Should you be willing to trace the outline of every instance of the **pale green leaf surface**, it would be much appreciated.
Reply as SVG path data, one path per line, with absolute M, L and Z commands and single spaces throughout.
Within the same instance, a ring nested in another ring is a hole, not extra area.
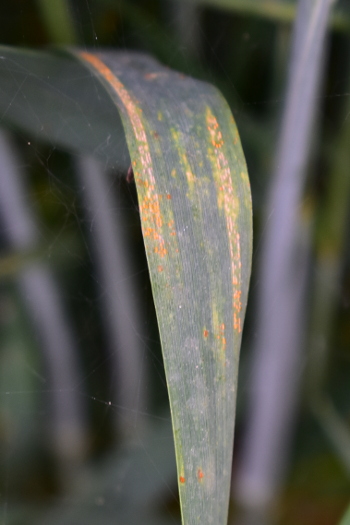
M 141 220 L 164 358 L 172 416 L 183 524 L 187 525 L 200 524 L 224 525 L 227 521 L 239 351 L 246 303 L 251 261 L 251 204 L 248 176 L 237 130 L 227 104 L 215 88 L 171 71 L 150 58 L 140 54 L 108 52 L 93 54 L 73 51 L 78 59 L 77 70 L 82 72 L 82 63 L 91 70 L 89 74 L 83 73 L 85 93 L 89 92 L 89 82 L 100 92 L 103 87 L 119 111 L 124 128 L 137 187 Z M 8 91 L 2 84 L 10 65 L 17 75 L 24 69 L 25 56 L 6 58 L 4 49 L 0 78 L 0 90 Z M 28 79 L 40 85 L 45 71 L 36 69 L 34 77 L 30 72 L 19 90 L 19 96 L 23 98 Z M 95 119 L 90 118 L 89 103 L 84 104 L 84 116 L 88 125 L 98 119 L 94 97 L 89 102 Z M 14 119 L 8 102 L 5 108 L 7 120 L 21 127 L 19 108 Z M 53 55 L 52 60 L 63 60 L 76 79 L 74 62 Z M 81 101 L 70 93 L 72 104 L 82 110 Z M 119 128 L 119 118 L 113 110 L 114 126 Z M 93 147 L 93 151 L 98 151 L 101 141 L 100 135 Z M 105 132 L 113 136 L 113 126 Z M 23 127 L 31 128 L 28 118 Z M 49 54 L 44 57 L 52 67 Z M 115 151 L 111 155 L 114 160 L 119 152 Z M 66 91 L 60 87 L 56 95 Z M 53 126 L 52 142 L 56 133 Z M 32 64 L 25 67 L 31 72 Z M 51 78 L 51 91 L 55 83 Z
M 339 523 L 339 525 L 350 525 L 350 505 Z

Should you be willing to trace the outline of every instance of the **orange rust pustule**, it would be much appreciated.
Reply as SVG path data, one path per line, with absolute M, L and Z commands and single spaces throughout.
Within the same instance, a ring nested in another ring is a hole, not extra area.
M 204 477 L 204 473 L 203 473 L 202 469 L 198 469 L 197 473 L 197 477 L 199 481 L 202 481 Z
M 170 231 L 170 236 L 176 236 L 175 225 L 174 220 L 170 220 L 172 221 L 169 221 L 167 225 L 168 225 L 169 229 L 173 231 Z
M 145 197 L 140 205 L 140 209 L 145 213 L 143 214 L 150 214 L 153 218 L 154 216 L 154 221 L 159 229 L 160 228 L 161 228 L 163 223 L 161 213 L 159 202 L 159 200 L 156 195 L 153 195 L 149 197 Z M 148 218 L 148 215 L 144 215 L 147 216 Z
M 234 308 L 238 314 L 242 309 L 241 296 L 241 292 L 240 290 L 236 290 L 234 294 Z
M 209 331 L 205 329 L 204 328 L 203 333 L 204 338 L 207 338 L 209 334 Z
M 179 478 L 180 483 L 183 484 L 187 481 L 186 480 L 185 477 L 181 476 Z
M 155 253 L 156 253 L 162 257 L 165 257 L 167 254 L 167 249 L 165 247 L 161 246 L 156 246 L 153 251 Z
M 225 352 L 227 341 L 226 342 L 225 331 L 226 327 L 224 323 L 221 323 L 218 328 L 215 335 L 216 339 L 220 342 L 221 348 L 222 351 Z

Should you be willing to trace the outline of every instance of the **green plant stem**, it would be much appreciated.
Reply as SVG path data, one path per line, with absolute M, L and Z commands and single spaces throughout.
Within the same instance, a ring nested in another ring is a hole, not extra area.
M 37 5 L 46 29 L 52 43 L 60 45 L 73 45 L 77 44 L 78 40 L 67 0 L 37 0 Z
M 350 525 L 350 504 L 346 511 L 339 524 L 340 525 Z
M 279 0 L 186 0 L 186 1 L 221 9 L 238 12 L 245 15 L 255 16 L 276 22 L 287 23 L 293 23 L 296 13 L 296 3 L 288 2 L 282 2 Z M 344 12 L 338 8 L 334 13 L 331 19 L 332 28 L 337 31 L 346 32 L 350 31 L 350 15 Z
M 300 375 L 306 283 L 310 244 L 307 228 L 303 228 L 300 218 L 300 209 L 307 172 L 306 168 L 310 152 L 310 145 L 322 70 L 324 44 L 333 0 L 302 0 L 298 5 L 298 14 L 293 33 L 293 42 L 290 62 L 289 79 L 274 172 L 267 203 L 263 239 L 264 249 L 260 259 L 259 292 L 257 303 L 257 320 L 255 345 L 250 380 L 250 404 L 241 464 L 236 480 L 236 497 L 246 507 L 257 507 L 268 509 L 281 488 L 289 452 L 289 440 L 293 430 L 295 409 L 298 395 L 298 379 Z

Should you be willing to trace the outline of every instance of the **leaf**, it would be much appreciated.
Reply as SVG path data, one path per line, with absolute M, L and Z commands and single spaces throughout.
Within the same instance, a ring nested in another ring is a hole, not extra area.
M 187 2 L 194 3 L 213 8 L 236 12 L 242 15 L 254 16 L 263 19 L 284 23 L 293 22 L 295 17 L 297 1 L 289 1 L 281 2 L 278 0 L 184 0 Z M 350 22 L 348 12 L 343 8 L 338 8 L 334 13 L 332 19 L 332 25 L 335 30 L 343 32 L 348 32 L 350 27 Z M 112 0 L 101 0 L 107 4 Z
M 93 154 L 107 166 L 127 169 L 130 164 L 130 160 L 119 115 L 112 101 L 101 84 L 93 78 L 81 64 L 64 55 L 43 52 L 39 53 L 0 46 L 0 123 L 20 131 L 32 140 L 42 140 L 71 151 Z
M 142 437 L 142 442 L 137 444 L 132 440 L 110 453 L 97 464 L 93 464 L 84 469 L 84 483 L 70 489 L 70 498 L 64 501 L 60 500 L 48 511 L 43 512 L 43 519 L 35 521 L 35 525 L 43 525 L 49 523 L 53 525 L 110 525 L 114 523 L 124 523 L 128 525 L 139 525 L 142 514 L 142 525 L 175 525 L 179 522 L 172 514 L 159 511 L 159 496 L 166 487 L 172 486 L 174 477 L 175 465 L 174 447 L 171 433 L 170 416 L 166 411 L 163 420 L 155 422 L 145 433 Z
M 92 148 L 97 153 L 101 153 L 101 139 L 106 162 L 117 163 L 120 119 L 124 127 L 138 193 L 140 214 L 163 352 L 171 408 L 183 524 L 190 525 L 197 523 L 223 525 L 227 522 L 231 467 L 238 360 L 251 265 L 251 203 L 248 176 L 236 126 L 227 104 L 215 88 L 167 69 L 151 58 L 140 54 L 114 52 L 92 53 L 75 50 L 76 70 L 74 60 L 47 54 L 31 54 L 2 48 L 0 87 L 7 95 L 7 106 L 2 93 L 0 106 L 8 122 L 21 126 L 20 108 L 28 86 L 33 91 L 33 85 L 49 99 L 52 95 L 58 108 L 61 95 L 72 112 L 70 119 L 78 131 L 78 122 L 84 123 L 81 141 L 72 134 L 74 148 Z M 54 117 L 48 107 L 37 111 L 41 119 L 50 122 L 51 128 L 44 133 L 52 141 L 57 134 Z M 22 82 L 10 106 L 8 89 L 13 71 Z M 115 141 L 112 151 L 106 138 L 99 133 L 94 143 L 94 129 L 88 132 L 89 124 L 105 131 Z M 85 98 L 94 88 L 103 99 Z M 37 104 L 32 95 L 30 110 L 35 117 Z M 57 70 L 58 60 L 67 77 L 63 78 Z M 22 128 L 30 129 L 30 119 L 27 115 Z M 75 92 L 70 87 L 70 74 L 74 76 Z M 78 86 L 82 89 L 84 102 L 82 106 Z M 34 123 L 34 131 L 40 136 L 40 128 Z M 111 110 L 111 100 L 120 113 Z M 47 66 L 50 72 L 49 79 L 44 71 Z M 82 66 L 89 69 L 89 74 L 83 72 Z M 59 141 L 64 142 L 63 134 L 59 134 Z M 101 123 L 97 117 L 101 110 Z
M 346 511 L 341 520 L 339 523 L 339 525 L 349 525 L 350 523 L 350 506 L 349 506 Z

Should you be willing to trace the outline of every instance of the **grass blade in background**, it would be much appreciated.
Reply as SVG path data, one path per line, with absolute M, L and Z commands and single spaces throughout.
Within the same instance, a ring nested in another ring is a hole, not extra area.
M 315 266 L 313 272 L 312 294 L 310 304 L 310 322 L 308 346 L 309 358 L 307 391 L 311 408 L 322 426 L 347 471 L 350 472 L 350 429 L 346 421 L 346 416 L 343 421 L 327 394 L 327 384 L 332 346 L 331 342 L 340 296 L 342 275 L 345 264 L 344 255 L 346 247 L 350 196 L 350 171 L 348 149 L 350 138 L 350 126 L 347 118 L 342 125 L 338 138 L 333 146 L 333 150 L 331 154 L 331 167 L 325 197 L 319 208 L 319 214 L 315 236 Z M 344 114 L 349 115 L 350 107 L 348 97 Z
M 259 507 L 265 512 L 281 490 L 289 453 L 290 440 L 292 436 L 302 362 L 301 357 L 305 312 L 305 290 L 310 242 L 301 243 L 308 229 L 302 222 L 300 215 L 301 201 L 306 177 L 311 135 L 319 89 L 325 38 L 332 0 L 300 0 L 291 53 L 288 89 L 276 159 L 275 171 L 266 208 L 266 218 L 263 250 L 260 266 L 260 286 L 257 311 L 257 332 L 250 384 L 250 407 L 241 465 L 236 482 L 236 496 L 246 508 Z
M 186 57 L 192 57 L 197 60 L 200 58 L 202 50 L 202 43 L 201 39 L 202 35 L 200 21 L 201 23 L 199 7 L 195 4 L 192 4 L 182 0 L 165 0 L 163 8 L 164 13 L 164 17 L 168 22 L 168 26 L 173 29 L 173 33 L 177 36 L 177 40 L 181 42 L 182 50 Z
M 138 192 L 141 220 L 161 338 L 172 413 L 183 523 L 187 525 L 198 523 L 224 525 L 227 520 L 230 481 L 238 359 L 250 272 L 251 244 L 251 205 L 248 177 L 236 127 L 226 103 L 214 88 L 172 72 L 146 56 L 126 53 L 75 53 L 81 62 L 66 57 L 9 50 L 3 47 L 0 73 L 1 107 L 8 123 L 29 131 L 32 123 L 21 112 L 39 113 L 31 131 L 54 143 L 57 132 L 56 119 L 72 136 L 74 149 L 102 154 L 107 165 L 117 165 L 120 156 L 127 158 L 120 134 L 120 116 L 124 126 Z M 40 93 L 47 102 L 52 95 L 56 103 L 68 103 L 71 113 L 66 115 L 78 131 L 80 122 L 83 132 L 78 138 L 47 103 L 43 106 Z M 80 90 L 71 91 L 72 77 L 80 82 Z M 59 133 L 60 144 L 69 142 L 63 134 Z M 44 134 L 40 125 L 49 122 Z M 40 92 L 33 97 L 34 85 Z M 20 93 L 13 99 L 14 87 Z M 112 100 L 119 111 L 112 109 Z
M 233 11 L 242 14 L 281 23 L 291 23 L 295 20 L 296 12 L 297 0 L 288 0 L 284 1 L 278 0 L 184 0 L 184 1 L 214 8 L 223 9 L 229 11 Z M 332 27 L 336 30 L 346 32 L 350 32 L 350 19 L 349 12 L 343 9 L 337 9 L 333 14 L 331 21 Z M 104 2 L 109 0 L 100 0 Z
M 75 166 L 87 219 L 90 223 L 89 236 L 98 277 L 96 287 L 101 295 L 102 316 L 107 337 L 108 356 L 113 384 L 112 398 L 114 404 L 120 408 L 113 422 L 113 427 L 128 439 L 140 431 L 140 425 L 150 401 L 146 386 L 148 381 L 145 353 L 145 324 L 140 305 L 141 301 L 133 275 L 133 266 L 128 249 L 129 245 L 125 236 L 125 224 L 127 220 L 119 191 L 111 192 L 111 173 L 107 172 L 96 158 L 89 155 L 77 157 Z M 44 0 L 36 0 L 45 27 L 54 44 L 72 46 L 78 43 L 78 37 L 72 16 L 69 0 L 55 0 L 49 4 Z
M 47 31 L 50 36 L 51 42 L 60 45 L 76 45 L 77 41 L 76 32 L 70 10 L 70 4 L 69 0 L 51 0 L 48 2 L 45 0 L 36 0 L 37 6 L 45 25 Z
M 349 506 L 343 517 L 339 523 L 339 525 L 350 525 L 350 506 Z
M 81 380 L 81 365 L 71 324 L 65 314 L 62 298 L 59 291 L 59 287 L 46 263 L 37 261 L 33 261 L 20 270 L 17 277 L 18 287 L 40 342 L 45 369 L 43 382 L 48 384 L 50 391 L 48 407 L 48 430 L 50 446 L 61 461 L 71 465 L 82 459 L 86 451 L 86 441 L 87 419 L 81 395 L 76 389 Z M 0 133 L 0 156 L 1 160 L 0 181 L 0 210 L 2 235 L 11 247 L 18 250 L 34 249 L 39 242 L 40 232 L 29 204 L 26 198 L 26 187 L 24 181 L 24 171 L 9 138 L 2 129 Z
M 98 277 L 96 284 L 101 300 L 102 309 L 101 313 L 108 338 L 108 357 L 114 384 L 112 398 L 115 405 L 122 408 L 117 413 L 114 423 L 115 427 L 125 438 L 129 438 L 139 432 L 149 403 L 147 392 L 148 375 L 145 355 L 146 351 L 146 336 L 144 316 L 141 311 L 140 296 L 137 292 L 132 261 L 128 250 L 130 246 L 127 242 L 125 228 L 126 216 L 122 209 L 123 203 L 118 191 L 111 191 L 111 178 L 94 157 L 88 156 L 77 157 L 75 164 L 88 223 L 90 222 L 89 235 Z

